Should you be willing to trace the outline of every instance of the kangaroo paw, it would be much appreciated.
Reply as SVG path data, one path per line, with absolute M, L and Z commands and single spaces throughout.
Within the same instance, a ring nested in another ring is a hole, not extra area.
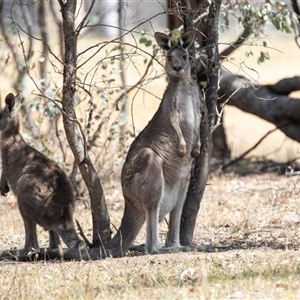
M 193 148 L 191 155 L 194 159 L 195 158 L 200 154 L 200 147 L 197 146 Z
M 6 196 L 9 191 L 10 190 L 8 185 L 7 184 L 7 183 L 3 185 L 1 185 L 0 190 L 2 196 Z
M 186 144 L 180 144 L 178 150 L 178 154 L 180 157 L 184 157 L 186 153 Z

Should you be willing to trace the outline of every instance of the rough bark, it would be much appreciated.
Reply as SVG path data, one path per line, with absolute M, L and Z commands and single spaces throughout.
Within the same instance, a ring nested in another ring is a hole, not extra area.
M 220 101 L 226 101 L 229 97 L 228 105 L 232 105 L 244 111 L 255 115 L 274 124 L 284 133 L 289 137 L 299 142 L 300 142 L 300 100 L 288 96 L 292 91 L 300 90 L 300 76 L 296 76 L 291 78 L 286 78 L 272 85 L 259 86 L 253 84 L 245 78 L 236 76 L 222 69 L 221 76 L 220 87 L 219 91 Z
M 79 168 L 84 181 L 88 189 L 91 202 L 92 217 L 93 223 L 93 239 L 92 246 L 97 247 L 102 246 L 108 242 L 111 238 L 110 219 L 108 214 L 103 191 L 100 180 L 92 163 L 86 149 L 87 149 L 84 137 L 79 130 L 79 123 L 77 122 L 76 113 L 74 108 L 74 104 L 76 84 L 77 50 L 77 34 L 74 27 L 74 23 L 76 7 L 76 0 L 70 0 L 65 3 L 59 1 L 63 18 L 64 44 L 65 53 L 64 58 L 63 85 L 63 91 L 62 104 L 64 112 L 63 117 L 63 121 L 67 139 Z
M 180 241 L 182 245 L 191 245 L 192 243 L 196 220 L 202 198 L 207 182 L 209 170 L 209 164 L 211 155 L 212 135 L 214 127 L 216 112 L 219 71 L 218 35 L 218 25 L 219 13 L 222 1 L 223 0 L 215 0 L 217 1 L 212 1 L 210 5 L 207 26 L 207 45 L 208 67 L 208 87 L 205 96 L 205 102 L 202 111 L 202 118 L 200 127 L 201 141 L 201 153 L 196 159 L 194 169 L 188 190 L 186 201 L 184 205 L 181 220 L 181 224 Z

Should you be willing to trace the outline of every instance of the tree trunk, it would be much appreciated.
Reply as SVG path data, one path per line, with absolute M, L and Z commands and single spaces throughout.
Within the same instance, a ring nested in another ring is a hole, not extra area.
M 210 157 L 211 157 L 212 138 L 212 134 L 214 127 L 216 112 L 218 94 L 217 96 L 219 73 L 219 63 L 218 40 L 218 22 L 220 9 L 222 0 L 211 1 L 207 24 L 207 45 L 208 67 L 208 87 L 206 91 L 205 99 L 202 110 L 202 118 L 200 127 L 201 141 L 201 153 L 196 159 L 195 165 L 188 190 L 187 197 L 183 209 L 181 220 L 181 224 L 180 241 L 182 245 L 191 245 L 192 243 L 196 220 L 202 198 L 208 178 Z
M 76 0 L 69 0 L 65 3 L 59 0 L 63 19 L 64 43 L 65 54 L 64 59 L 63 86 L 62 104 L 64 113 L 63 116 L 63 121 L 67 139 L 79 168 L 84 181 L 88 189 L 91 202 L 91 206 L 93 223 L 93 239 L 92 246 L 97 247 L 105 245 L 111 239 L 110 219 L 108 214 L 103 191 L 99 178 L 87 152 L 86 143 L 84 139 L 84 135 L 79 131 L 80 125 L 77 120 L 74 105 L 76 85 L 77 49 L 77 34 L 74 28 L 74 23 L 76 7 Z
M 214 158 L 222 160 L 226 158 L 230 158 L 231 156 L 231 151 L 228 145 L 224 126 L 223 125 L 223 121 L 224 111 L 220 119 L 220 123 L 219 125 L 214 131 L 212 135 L 212 149 L 211 156 Z M 218 106 L 218 111 L 220 111 L 222 107 Z
M 232 105 L 244 111 L 255 115 L 274 124 L 284 133 L 289 137 L 299 142 L 300 142 L 300 103 L 299 99 L 287 96 L 292 92 L 300 89 L 300 77 L 296 76 L 292 78 L 283 79 L 273 85 L 258 86 L 253 84 L 246 79 L 245 78 L 236 76 L 222 69 L 221 76 L 220 87 L 219 91 L 220 101 L 226 101 L 229 97 L 228 105 Z

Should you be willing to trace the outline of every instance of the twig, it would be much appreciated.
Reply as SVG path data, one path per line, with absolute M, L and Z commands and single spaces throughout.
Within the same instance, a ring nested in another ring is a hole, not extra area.
M 243 44 L 247 39 L 250 36 L 251 32 L 248 28 L 245 28 L 241 35 L 238 38 L 234 43 L 230 44 L 228 48 L 224 49 L 220 54 L 220 59 L 221 61 L 228 56 Z
M 239 90 L 243 88 L 244 87 L 240 87 L 232 93 L 222 104 L 221 110 L 222 111 L 218 112 L 218 108 L 216 106 L 216 110 L 217 120 L 212 130 L 213 131 L 214 131 L 218 128 L 221 123 L 220 122 L 224 109 L 225 106 L 228 102 Z M 219 82 L 221 79 L 222 78 L 219 78 Z
M 196 18 L 197 19 L 192 20 L 192 24 L 194 24 L 201 20 L 205 17 L 208 16 L 208 12 L 205 12 L 203 13 Z M 182 31 L 184 29 L 184 25 L 182 25 L 177 28 L 178 31 Z
M 123 94 L 127 94 L 129 93 L 139 85 L 140 85 L 147 75 L 150 68 L 153 62 L 153 60 L 156 55 L 158 50 L 154 50 L 154 52 L 152 58 L 147 65 L 147 66 L 144 73 L 140 79 L 133 85 L 125 90 L 114 102 L 111 107 L 111 109 L 107 114 L 105 117 L 103 117 L 96 130 L 96 132 L 101 132 L 101 129 L 104 123 L 108 120 L 110 115 L 111 115 L 118 103 L 121 99 L 123 96 Z M 94 135 L 90 142 L 89 143 L 88 149 L 89 149 L 94 146 L 95 142 L 98 137 L 97 135 Z
M 83 230 L 78 220 L 76 218 L 75 222 L 76 220 L 76 224 L 78 228 L 80 236 L 82 237 L 88 247 L 91 248 L 92 246 L 92 245 L 88 239 L 87 238 L 83 231 Z
M 272 232 L 272 230 L 268 229 L 259 228 L 251 230 L 250 230 L 244 233 L 245 236 L 248 236 L 252 234 L 263 232 Z
M 120 36 L 109 41 L 101 42 L 94 45 L 86 49 L 80 53 L 78 53 L 78 57 L 79 57 L 90 50 L 98 47 L 100 48 L 94 53 L 80 65 L 76 68 L 79 68 L 86 64 L 89 61 L 101 51 L 103 47 L 107 45 L 107 44 L 118 43 L 118 40 L 129 33 L 134 31 L 137 28 L 154 18 L 160 15 L 165 14 L 165 12 L 160 12 L 144 21 L 140 23 L 136 26 L 131 29 L 132 30 L 126 30 L 124 29 L 122 30 L 126 32 Z M 140 48 L 136 47 L 137 48 L 141 51 L 148 55 L 149 55 L 149 53 Z M 124 43 L 124 45 L 128 45 L 132 47 L 132 44 Z M 102 44 L 104 43 L 105 45 L 101 47 L 99 46 Z
M 82 29 L 87 23 L 85 25 L 86 20 L 90 14 L 95 3 L 95 0 L 92 0 L 88 10 L 86 13 L 86 14 L 76 29 L 75 32 L 77 36 L 81 33 L 80 32 Z
M 77 119 L 71 118 L 57 103 L 57 102 L 61 102 L 51 97 L 44 93 L 31 75 L 31 74 L 28 67 L 28 63 L 26 58 L 25 51 L 22 39 L 19 31 L 18 26 L 16 27 L 23 55 L 25 61 L 25 65 L 26 71 L 28 75 L 36 87 L 39 92 L 47 99 L 51 101 L 68 120 L 77 124 L 81 133 L 82 139 L 83 139 L 84 153 L 84 159 L 86 159 L 87 155 L 87 143 L 84 132 L 80 123 Z M 17 24 L 15 20 L 12 17 L 12 19 L 16 25 Z

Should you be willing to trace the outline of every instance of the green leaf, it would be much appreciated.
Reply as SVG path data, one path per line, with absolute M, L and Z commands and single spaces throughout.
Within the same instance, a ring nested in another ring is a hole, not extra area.
M 10 54 L 8 52 L 7 57 L 5 60 L 5 65 L 9 62 L 10 58 Z
M 141 44 L 145 44 L 147 42 L 147 38 L 145 37 L 141 37 L 139 41 Z
M 292 32 L 292 30 L 290 26 L 284 26 L 284 28 L 283 28 L 286 33 L 291 34 Z

